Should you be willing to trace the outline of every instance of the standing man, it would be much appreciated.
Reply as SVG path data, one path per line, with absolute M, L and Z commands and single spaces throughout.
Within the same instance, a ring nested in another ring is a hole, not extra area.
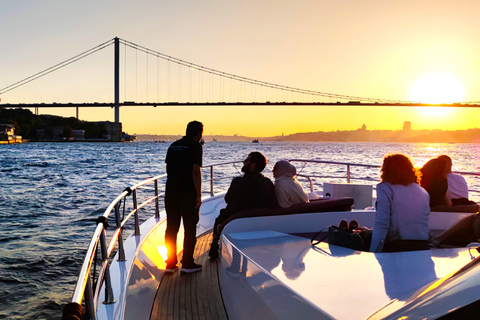
M 191 273 L 202 270 L 202 266 L 195 263 L 193 257 L 196 240 L 196 227 L 199 220 L 199 210 L 201 203 L 201 173 L 203 150 L 200 143 L 203 133 L 203 124 L 197 121 L 193 121 L 187 124 L 186 134 L 183 138 L 172 143 L 167 152 L 166 161 L 167 177 L 165 197 L 165 205 L 167 217 L 167 226 L 165 236 L 165 242 L 167 249 L 167 260 L 166 273 L 172 273 L 178 269 L 177 262 L 177 234 L 179 230 L 181 219 L 183 219 L 184 231 L 184 235 L 182 269 L 182 273 Z

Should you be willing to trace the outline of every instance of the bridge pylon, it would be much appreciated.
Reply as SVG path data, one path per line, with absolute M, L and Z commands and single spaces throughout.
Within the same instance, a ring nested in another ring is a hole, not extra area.
M 119 69 L 120 65 L 120 51 L 119 38 L 115 36 L 114 41 L 114 101 L 115 123 L 119 123 L 120 122 L 119 117 L 120 112 L 119 111 L 119 107 L 120 77 L 120 73 Z

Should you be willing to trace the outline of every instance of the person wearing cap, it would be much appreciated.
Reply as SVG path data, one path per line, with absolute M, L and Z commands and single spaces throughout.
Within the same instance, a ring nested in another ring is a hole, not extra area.
M 296 168 L 288 161 L 283 160 L 276 163 L 273 169 L 273 175 L 275 179 L 275 190 L 279 206 L 284 208 L 289 207 L 294 204 L 297 204 L 309 202 L 309 198 L 307 194 L 299 183 L 295 176 L 296 176 Z

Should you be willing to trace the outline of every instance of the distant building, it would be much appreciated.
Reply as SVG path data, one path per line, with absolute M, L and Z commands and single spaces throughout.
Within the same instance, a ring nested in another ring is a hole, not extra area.
M 72 135 L 74 140 L 85 140 L 85 130 L 72 130 Z
M 13 124 L 0 124 L 0 144 L 19 143 L 23 142 L 22 141 L 22 137 L 14 134 L 15 128 Z
M 103 124 L 106 131 L 107 132 L 103 134 L 104 139 L 106 139 L 112 141 L 121 141 L 122 137 L 122 123 L 119 123 L 107 121 L 103 121 L 101 122 L 96 122 L 99 124 Z
M 366 131 L 367 129 L 366 130 L 366 126 L 367 125 L 363 124 L 361 129 L 362 131 Z
M 411 122 L 409 121 L 405 121 L 403 127 L 403 131 L 410 131 L 411 129 Z
M 64 131 L 64 127 L 53 127 L 53 136 L 55 139 L 59 139 L 63 137 Z
M 14 135 L 14 132 L 15 128 L 13 124 L 0 124 L 0 134 Z
M 124 134 L 122 137 L 122 140 L 126 142 L 130 142 L 135 141 L 137 140 L 137 136 L 135 135 Z M 216 141 L 214 138 L 213 141 Z

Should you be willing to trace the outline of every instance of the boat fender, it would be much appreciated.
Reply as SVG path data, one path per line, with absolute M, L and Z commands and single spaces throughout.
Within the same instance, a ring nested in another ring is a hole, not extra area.
M 62 316 L 62 320 L 79 320 L 83 319 L 83 316 L 84 312 L 82 307 L 79 303 L 71 302 L 64 306 Z
M 125 192 L 126 190 L 127 194 L 126 196 L 130 196 L 132 192 L 131 188 L 129 187 L 128 187 L 123 191 Z

